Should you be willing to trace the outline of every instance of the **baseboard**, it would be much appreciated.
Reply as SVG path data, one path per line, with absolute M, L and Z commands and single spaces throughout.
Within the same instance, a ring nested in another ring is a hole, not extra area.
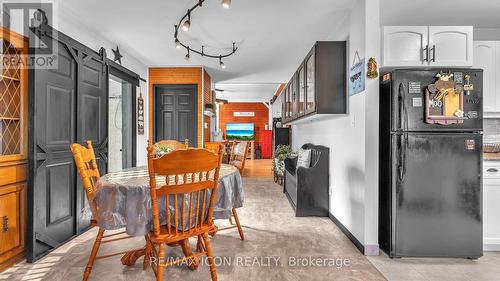
M 484 238 L 483 241 L 483 251 L 500 251 L 500 239 L 498 238 Z
M 353 243 L 363 255 L 365 252 L 365 248 L 363 244 L 343 225 L 337 218 L 330 213 L 329 212 L 329 217 L 337 226 Z

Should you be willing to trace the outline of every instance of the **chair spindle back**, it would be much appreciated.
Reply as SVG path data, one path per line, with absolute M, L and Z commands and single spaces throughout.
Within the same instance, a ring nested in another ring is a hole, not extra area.
M 100 178 L 100 174 L 98 168 L 97 163 L 91 141 L 87 141 L 87 148 L 79 144 L 75 143 L 70 146 L 74 159 L 76 166 L 84 187 L 89 203 L 93 200 L 96 189 L 96 183 Z M 90 204 L 93 216 L 95 213 L 95 208 L 93 204 Z
M 213 210 L 218 183 L 222 152 L 220 148 L 217 154 L 204 149 L 197 149 L 177 150 L 156 159 L 151 142 L 148 148 L 148 167 L 150 179 L 150 193 L 152 201 L 153 223 L 153 232 L 155 236 L 166 233 L 161 231 L 159 206 L 161 197 L 165 198 L 166 220 L 166 232 L 170 235 L 179 235 L 201 231 L 205 228 L 213 226 Z M 161 181 L 164 176 L 165 182 Z

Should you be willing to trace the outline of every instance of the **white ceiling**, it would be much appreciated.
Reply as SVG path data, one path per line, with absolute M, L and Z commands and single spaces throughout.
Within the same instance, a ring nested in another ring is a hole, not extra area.
M 219 0 L 208 0 L 192 14 L 191 29 L 188 34 L 181 31 L 180 38 L 194 47 L 199 47 L 202 43 L 207 46 L 206 50 L 217 51 L 230 48 L 233 41 L 237 42 L 239 49 L 237 53 L 224 61 L 227 66 L 225 70 L 220 69 L 218 60 L 202 58 L 192 53 L 190 62 L 184 61 L 185 51 L 175 49 L 173 37 L 174 27 L 189 7 L 193 6 L 196 0 L 150 0 L 146 1 L 128 0 L 60 0 L 59 4 L 60 12 L 69 14 L 90 29 L 100 33 L 111 41 L 116 42 L 120 48 L 142 60 L 147 66 L 166 66 L 205 65 L 215 82 L 234 83 L 276 83 L 288 81 L 315 41 L 325 40 L 341 21 L 351 6 L 351 0 L 316 0 L 312 1 L 300 0 L 233 0 L 230 10 L 222 8 Z
M 276 92 L 280 84 L 268 83 L 270 84 L 222 84 L 218 83 L 214 86 L 217 89 L 225 90 L 223 92 L 217 91 L 217 98 L 226 99 L 232 102 L 269 102 L 273 96 Z
M 500 1 L 496 0 L 404 0 L 381 0 L 381 25 L 472 25 L 477 28 L 500 28 Z

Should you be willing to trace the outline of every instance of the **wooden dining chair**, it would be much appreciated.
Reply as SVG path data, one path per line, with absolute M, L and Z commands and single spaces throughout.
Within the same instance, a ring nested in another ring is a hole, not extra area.
M 236 167 L 239 171 L 242 176 L 243 176 L 243 171 L 245 166 L 246 158 L 247 158 L 249 142 L 245 141 L 241 141 L 243 142 L 239 142 L 234 145 L 232 150 L 231 151 L 230 164 Z
M 169 146 L 173 149 L 171 150 L 185 149 L 189 148 L 189 140 L 187 139 L 185 139 L 183 143 L 175 140 L 162 140 L 157 142 L 156 145 L 165 146 Z
M 244 233 L 237 213 L 236 208 L 232 208 L 232 215 L 229 219 L 231 226 L 226 227 L 217 229 L 217 232 L 234 228 L 238 228 L 239 235 L 241 240 L 244 240 Z M 243 156 L 239 157 L 238 153 L 235 154 L 231 153 L 231 156 L 235 158 L 235 161 L 242 161 L 239 159 L 243 158 L 243 163 L 239 163 L 236 165 L 232 164 L 237 167 L 240 173 L 241 174 L 244 167 L 244 162 L 246 158 L 246 152 Z M 204 147 L 208 150 L 213 152 L 218 149 L 222 149 L 220 147 L 221 143 L 213 142 L 207 142 Z M 235 147 L 234 142 L 231 142 L 226 145 L 230 145 L 232 152 L 234 147 Z M 247 144 L 243 144 L 243 145 L 247 151 L 248 146 L 248 142 L 244 142 Z M 233 223 L 232 218 L 234 218 L 235 222 L 236 223 Z M 210 234 L 214 234 L 216 233 L 212 233 Z
M 153 218 L 153 229 L 148 235 L 148 242 L 146 250 L 147 255 L 150 259 L 156 261 L 151 263 L 157 281 L 162 280 L 164 267 L 170 266 L 185 262 L 194 263 L 200 256 L 207 255 L 212 279 L 217 281 L 217 276 L 212 249 L 208 234 L 216 230 L 213 219 L 213 215 L 221 162 L 221 148 L 216 154 L 204 149 L 197 149 L 177 150 L 160 157 L 155 157 L 151 142 L 148 148 L 148 167 L 150 179 L 150 190 Z M 198 252 L 184 258 L 169 262 L 164 262 L 166 245 L 173 245 L 177 244 L 186 245 L 185 241 L 192 237 L 198 237 Z M 162 225 L 160 217 L 160 209 L 166 213 L 166 223 Z
M 226 146 L 222 143 L 220 142 L 205 142 L 204 145 L 207 150 L 214 153 L 218 155 L 222 148 L 222 155 Z
M 97 221 L 95 220 L 96 214 L 96 206 L 93 202 L 96 190 L 96 182 L 100 179 L 100 175 L 91 141 L 87 141 L 87 148 L 79 144 L 75 143 L 70 146 L 78 172 L 82 181 L 85 190 L 92 214 L 91 223 L 92 227 L 97 226 Z M 97 256 L 101 244 L 132 238 L 132 236 L 128 236 L 125 231 L 104 235 L 106 230 L 100 227 L 99 229 L 94 243 L 91 252 L 88 262 L 83 274 L 83 281 L 88 280 L 90 274 L 95 260 L 114 256 L 127 254 L 132 251 L 136 251 L 141 249 L 135 249 L 101 256 Z M 106 238 L 114 237 L 110 239 Z

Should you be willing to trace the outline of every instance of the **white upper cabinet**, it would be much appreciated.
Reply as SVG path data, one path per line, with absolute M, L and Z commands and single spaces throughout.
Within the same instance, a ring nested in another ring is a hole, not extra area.
M 384 66 L 423 66 L 425 63 L 425 57 L 424 50 L 428 44 L 428 26 L 386 26 L 384 29 Z
M 495 112 L 499 111 L 500 105 L 500 100 L 497 96 L 497 81 L 497 73 L 499 66 L 497 59 L 497 47 L 499 44 L 495 41 L 474 41 L 474 67 L 480 68 L 484 70 L 483 77 L 483 108 L 485 112 Z
M 429 26 L 429 64 L 435 66 L 473 66 L 473 26 Z
M 459 66 L 470 67 L 473 63 L 473 30 L 472 26 L 385 26 L 384 31 L 383 62 L 384 66 Z

